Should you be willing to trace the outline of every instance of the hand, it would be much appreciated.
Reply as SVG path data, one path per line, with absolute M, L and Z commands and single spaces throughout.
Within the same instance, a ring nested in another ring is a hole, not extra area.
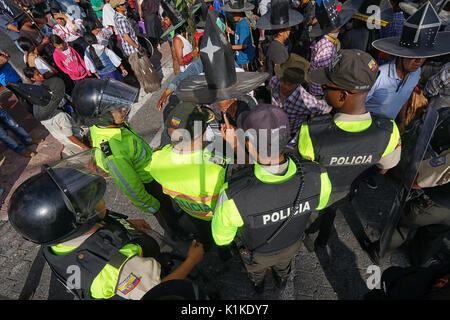
M 200 262 L 203 258 L 204 252 L 203 244 L 201 244 L 201 243 L 194 239 L 188 251 L 187 258 L 185 259 L 189 259 L 196 264 Z
M 164 109 L 164 104 L 166 103 L 168 96 L 172 93 L 171 91 L 167 89 L 163 94 L 159 100 L 158 103 L 157 107 L 159 111 L 162 111 L 163 107 Z
M 229 26 L 228 26 L 226 26 L 226 32 L 232 34 L 233 36 L 234 32 Z
M 127 220 L 131 223 L 138 229 L 143 232 L 146 232 L 152 228 L 150 226 L 145 220 L 141 219 L 134 219 L 130 220 Z
M 49 39 L 46 35 L 41 42 L 41 44 L 44 44 L 45 45 L 49 44 Z
M 221 130 L 222 136 L 224 140 L 230 144 L 234 150 L 237 146 L 237 141 L 236 128 L 229 123 L 226 113 L 223 114 L 225 124 L 222 125 Z
M 122 76 L 124 76 L 124 77 L 128 75 L 128 73 L 126 69 L 122 69 Z

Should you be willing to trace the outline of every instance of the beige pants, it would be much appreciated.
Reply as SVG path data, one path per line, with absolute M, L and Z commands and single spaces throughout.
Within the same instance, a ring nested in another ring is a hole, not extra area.
M 290 273 L 291 269 L 291 262 L 293 258 L 297 253 L 300 249 L 301 245 L 301 239 L 293 245 L 285 249 L 269 254 L 264 254 L 254 253 L 254 264 L 250 265 L 244 265 L 248 273 L 250 279 L 254 284 L 258 284 L 263 281 L 268 267 L 271 267 L 277 274 L 281 279 L 287 279 Z

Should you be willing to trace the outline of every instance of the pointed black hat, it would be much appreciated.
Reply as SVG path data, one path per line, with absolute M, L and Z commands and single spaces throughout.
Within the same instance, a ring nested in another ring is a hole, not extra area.
M 177 88 L 176 95 L 182 101 L 204 104 L 208 104 L 238 97 L 243 95 L 256 88 L 269 77 L 269 73 L 253 72 L 236 72 L 236 67 L 233 50 L 230 44 L 216 23 L 216 16 L 210 11 L 207 16 L 205 30 L 202 40 L 199 46 L 199 51 L 205 74 L 193 76 L 187 78 L 181 81 Z
M 38 106 L 38 108 L 33 108 L 33 116 L 39 121 L 48 120 L 53 116 L 61 101 L 64 97 L 65 87 L 63 80 L 57 77 L 51 77 L 53 78 L 46 79 L 43 84 L 8 83 L 7 88 L 16 94 L 20 96 L 32 104 Z
M 348 22 L 361 6 L 363 1 L 361 0 L 348 0 L 342 5 L 334 0 L 316 0 L 315 7 L 315 15 L 318 21 L 316 25 L 312 26 L 311 30 L 309 32 L 309 36 L 313 38 L 322 36 L 342 27 Z
M 450 53 L 450 32 L 439 32 L 441 22 L 434 8 L 428 0 L 411 16 L 403 23 L 403 29 L 401 37 L 392 37 L 380 39 L 373 42 L 372 45 L 378 50 L 394 56 L 409 58 L 425 58 L 438 56 Z
M 290 8 L 289 0 L 271 0 L 270 11 L 258 19 L 256 26 L 257 28 L 265 30 L 274 30 L 288 28 L 300 24 L 303 20 L 303 15 L 299 12 Z
M 254 9 L 254 5 L 244 1 L 245 0 L 230 0 L 228 3 L 221 7 L 221 10 L 232 13 L 233 12 L 241 12 L 250 11 Z
M 450 21 L 450 14 L 446 9 L 445 11 L 444 5 L 446 4 L 446 0 L 430 0 L 431 3 L 437 12 L 441 20 L 442 25 L 448 25 Z M 413 15 L 418 9 L 420 7 L 420 3 L 410 2 L 401 2 L 400 1 L 399 6 L 402 10 L 403 11 L 409 15 Z

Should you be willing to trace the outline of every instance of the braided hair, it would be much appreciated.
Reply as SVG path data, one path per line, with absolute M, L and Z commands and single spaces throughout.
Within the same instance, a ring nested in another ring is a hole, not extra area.
M 85 34 L 84 39 L 89 45 L 87 49 L 89 54 L 93 61 L 96 69 L 100 70 L 104 69 L 105 66 L 103 64 L 95 51 L 94 47 L 91 45 L 96 44 L 97 44 L 97 37 L 90 32 Z

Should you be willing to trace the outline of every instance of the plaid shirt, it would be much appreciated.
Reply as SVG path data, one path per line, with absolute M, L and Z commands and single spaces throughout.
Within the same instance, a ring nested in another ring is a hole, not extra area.
M 135 52 L 138 52 L 138 49 L 129 44 L 128 42 L 124 40 L 123 35 L 124 34 L 128 34 L 133 41 L 137 44 L 138 44 L 138 40 L 135 32 L 131 24 L 125 16 L 117 12 L 115 13 L 114 19 L 116 30 L 120 35 L 122 40 L 121 42 L 122 44 L 122 48 L 125 55 L 129 57 L 129 56 Z
M 335 45 L 324 36 L 318 41 L 312 44 L 311 49 L 311 60 L 309 72 L 310 71 L 323 68 L 328 67 L 332 60 L 336 54 L 336 50 Z M 311 81 L 309 84 L 309 91 L 312 95 L 317 96 L 324 94 L 320 85 L 315 83 Z
M 387 26 L 380 29 L 380 38 L 393 37 L 401 37 L 403 26 L 405 19 L 402 11 L 398 12 L 394 12 L 393 17 L 393 21 L 387 25 Z
M 331 107 L 327 104 L 325 100 L 319 100 L 309 93 L 300 85 L 295 89 L 293 93 L 282 102 L 280 96 L 280 78 L 277 76 L 273 76 L 270 81 L 269 85 L 271 92 L 272 100 L 272 104 L 279 107 L 285 111 L 288 116 L 291 132 L 291 137 L 297 134 L 303 122 L 305 122 L 311 114 L 325 114 L 331 112 Z

